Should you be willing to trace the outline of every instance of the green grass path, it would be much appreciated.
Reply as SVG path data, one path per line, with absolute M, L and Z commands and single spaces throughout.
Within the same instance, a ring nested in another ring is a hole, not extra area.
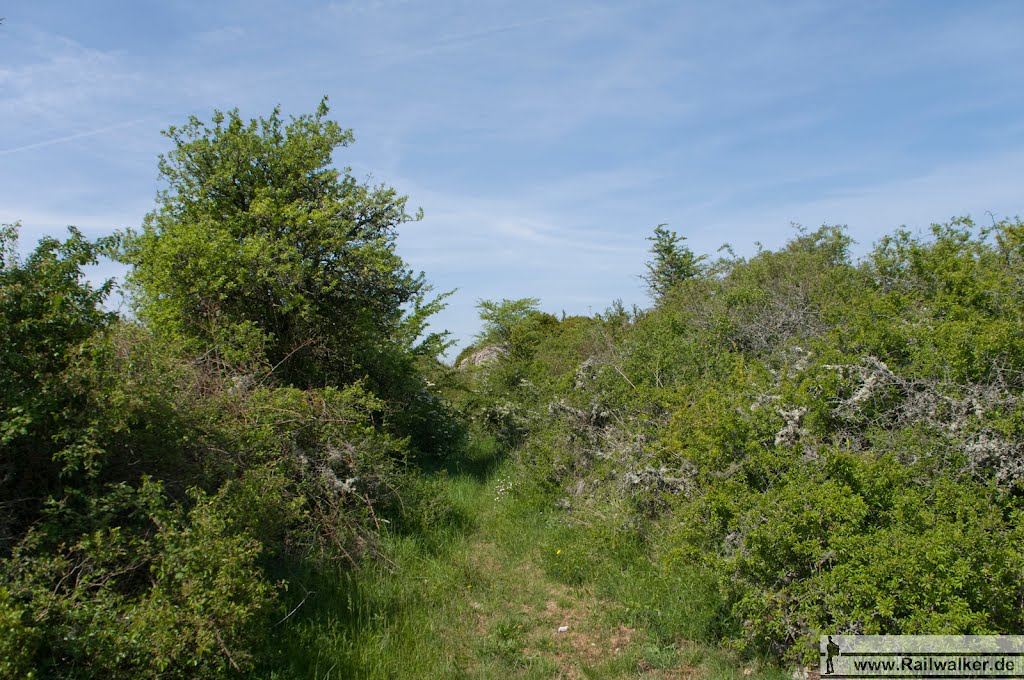
M 278 669 L 269 678 L 496 678 L 699 678 L 739 680 L 769 676 L 774 680 L 786 677 L 778 671 L 740 663 L 732 653 L 660 632 L 650 613 L 663 613 L 657 607 L 637 606 L 637 595 L 649 598 L 658 588 L 642 578 L 619 577 L 612 583 L 638 581 L 634 586 L 607 588 L 601 579 L 577 579 L 575 569 L 564 569 L 587 536 L 578 535 L 562 511 L 517 487 L 513 468 L 507 463 L 496 464 L 493 454 L 482 450 L 476 458 L 455 462 L 434 478 L 454 507 L 446 522 L 421 535 L 390 538 L 384 548 L 391 564 L 377 564 L 312 587 L 305 603 L 282 634 Z M 580 557 L 593 568 L 593 555 Z

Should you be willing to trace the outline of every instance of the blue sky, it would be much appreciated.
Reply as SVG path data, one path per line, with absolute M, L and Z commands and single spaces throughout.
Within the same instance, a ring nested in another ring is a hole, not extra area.
M 158 191 L 156 156 L 168 146 L 159 131 L 194 114 L 208 119 L 212 109 L 238 107 L 248 116 L 263 115 L 279 102 L 287 115 L 309 112 L 328 94 L 334 117 L 355 132 L 356 144 L 338 153 L 336 163 L 406 193 L 427 217 L 400 234 L 400 253 L 441 290 L 460 289 L 437 322 L 465 341 L 477 330 L 475 300 L 535 296 L 549 312 L 600 312 L 614 299 L 646 304 L 641 280 L 650 230 L 661 222 L 687 236 L 694 251 L 713 253 L 726 241 L 747 255 L 756 241 L 777 247 L 793 233 L 790 224 L 846 224 L 862 249 L 901 223 L 916 229 L 959 215 L 1014 217 L 1024 210 L 1024 2 L 674 2 L 643 0 L 616 3 L 461 0 L 341 0 L 333 2 L 53 2 L 36 0 L 0 6 L 0 10 L 0 222 L 22 221 L 24 248 L 72 223 L 94 235 L 139 224 Z

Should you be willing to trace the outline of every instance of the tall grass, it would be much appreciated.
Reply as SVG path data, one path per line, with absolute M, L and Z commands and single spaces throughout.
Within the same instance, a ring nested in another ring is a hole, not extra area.
M 779 672 L 753 665 L 745 677 L 739 657 L 715 645 L 720 602 L 709 575 L 664 570 L 650 559 L 641 540 L 605 521 L 586 523 L 556 508 L 544 489 L 512 461 L 502 461 L 492 443 L 483 440 L 430 476 L 452 507 L 451 520 L 410 535 L 386 534 L 382 547 L 388 560 L 374 561 L 357 570 L 293 580 L 301 590 L 290 594 L 301 606 L 280 629 L 263 676 L 274 680 L 350 678 L 382 679 L 399 678 L 568 678 L 566 668 L 573 666 L 572 677 L 605 678 L 637 677 L 638 673 L 685 666 L 709 678 L 774 677 Z M 574 633 L 582 629 L 596 641 L 605 640 L 621 625 L 633 630 L 634 643 L 620 651 L 597 649 L 592 657 L 576 659 L 578 651 L 557 635 L 554 620 L 544 612 L 554 606 L 575 612 Z

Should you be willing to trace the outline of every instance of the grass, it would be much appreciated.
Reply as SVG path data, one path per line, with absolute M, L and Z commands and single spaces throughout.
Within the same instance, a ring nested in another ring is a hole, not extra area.
M 490 678 L 706 678 L 710 680 L 749 678 L 781 679 L 786 675 L 775 669 L 743 664 L 735 654 L 718 647 L 712 640 L 716 603 L 707 580 L 691 574 L 672 574 L 659 571 L 635 541 L 620 533 L 595 534 L 595 526 L 570 521 L 509 462 L 500 462 L 493 447 L 481 446 L 434 474 L 458 517 L 470 519 L 430 528 L 426 535 L 386 537 L 383 548 L 392 564 L 374 562 L 359 570 L 305 583 L 292 599 L 306 601 L 281 630 L 264 677 L 279 680 L 293 679 Z

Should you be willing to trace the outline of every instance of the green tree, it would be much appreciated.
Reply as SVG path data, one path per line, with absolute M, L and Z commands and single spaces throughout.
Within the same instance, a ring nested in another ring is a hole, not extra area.
M 513 329 L 533 314 L 538 312 L 538 306 L 540 302 L 537 298 L 523 298 L 521 299 L 504 299 L 500 301 L 480 300 L 477 305 L 480 318 L 483 323 L 483 329 L 476 339 L 478 345 L 498 344 L 505 345 L 509 342 Z
M 347 382 L 369 375 L 376 378 L 395 370 L 393 363 L 410 349 L 423 328 L 423 316 L 438 307 L 424 300 L 429 290 L 422 274 L 413 274 L 395 251 L 396 229 L 415 218 L 406 211 L 406 199 L 390 187 L 369 185 L 352 177 L 350 167 L 340 171 L 331 167 L 333 152 L 352 143 L 352 133 L 327 117 L 329 110 L 325 98 L 314 114 L 283 120 L 278 108 L 269 117 L 244 121 L 237 111 L 215 112 L 210 125 L 192 117 L 184 127 L 172 127 L 164 133 L 175 147 L 160 159 L 159 172 L 167 187 L 158 194 L 158 208 L 146 217 L 141 233 L 129 233 L 123 259 L 134 266 L 129 280 L 135 291 L 139 316 L 158 332 L 178 336 L 218 367 L 244 372 L 272 371 L 280 383 L 306 387 Z M 437 351 L 438 335 L 429 335 L 419 347 Z
M 696 277 L 702 272 L 702 263 L 707 256 L 697 256 L 687 247 L 682 244 L 687 239 L 666 228 L 667 224 L 660 224 L 655 228 L 653 236 L 646 239 L 653 243 L 650 251 L 653 259 L 647 263 L 648 274 L 643 277 L 653 298 L 657 300 L 682 281 Z

